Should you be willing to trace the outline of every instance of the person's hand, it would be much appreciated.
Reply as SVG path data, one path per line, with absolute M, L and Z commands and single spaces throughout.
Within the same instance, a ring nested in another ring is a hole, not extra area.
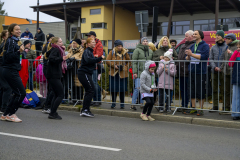
M 106 56 L 102 55 L 102 59 L 106 58 L 104 57 Z
M 66 61 L 67 57 L 68 56 L 63 56 L 63 60 Z
M 168 68 L 165 68 L 165 72 L 168 72 Z
M 227 53 L 230 54 L 232 53 L 231 50 L 227 49 Z
M 66 48 L 63 44 L 62 48 L 66 49 Z
M 24 47 L 25 46 L 21 45 L 19 51 L 22 52 L 24 51 Z
M 134 74 L 133 77 L 136 78 L 137 78 L 137 74 Z
M 24 38 L 29 38 L 26 36 L 24 36 Z
M 185 51 L 185 54 L 189 56 L 192 56 L 193 52 L 192 54 L 192 51 L 189 49 Z
M 23 50 L 27 53 L 29 50 L 30 49 L 27 49 Z
M 38 38 L 33 38 L 36 40 Z
M 97 58 L 98 58 L 98 55 L 93 56 Z
M 155 92 L 159 90 L 157 89 L 152 90 Z
M 160 60 L 164 59 L 164 56 L 160 56 Z
M 217 72 L 221 72 L 221 69 L 217 67 L 215 67 L 215 71 Z
M 115 69 L 118 70 L 119 69 L 117 65 L 115 65 Z

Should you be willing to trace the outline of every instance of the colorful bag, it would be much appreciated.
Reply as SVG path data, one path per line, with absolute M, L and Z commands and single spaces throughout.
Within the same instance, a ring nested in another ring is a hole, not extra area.
M 36 93 L 35 92 L 28 89 L 26 89 L 26 97 L 24 99 L 22 103 L 31 107 L 34 108 L 41 103 L 40 102 L 40 101 Z

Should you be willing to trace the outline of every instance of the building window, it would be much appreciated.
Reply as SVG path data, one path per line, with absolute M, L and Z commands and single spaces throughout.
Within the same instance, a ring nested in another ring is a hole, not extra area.
M 107 41 L 105 40 L 101 40 L 103 46 L 106 47 L 107 45 Z
M 90 9 L 90 15 L 102 14 L 101 13 L 101 9 Z
M 107 29 L 107 23 L 92 23 L 91 25 L 91 29 Z
M 86 23 L 86 18 L 82 18 L 81 21 L 81 23 Z
M 77 27 L 73 27 L 71 31 L 71 38 L 72 40 L 77 32 Z

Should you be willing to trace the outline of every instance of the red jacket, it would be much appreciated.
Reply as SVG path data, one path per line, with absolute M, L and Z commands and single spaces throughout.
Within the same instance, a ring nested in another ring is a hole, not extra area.
M 26 87 L 26 85 L 28 81 L 29 76 L 28 69 L 29 65 L 29 61 L 26 59 L 22 59 L 21 68 L 21 70 L 19 72 L 20 77 L 24 86 L 25 89 Z
M 96 38 L 95 41 L 96 41 L 96 45 L 94 49 L 93 50 L 93 54 L 94 56 L 98 55 L 98 57 L 101 57 L 103 54 L 103 46 L 100 40 Z

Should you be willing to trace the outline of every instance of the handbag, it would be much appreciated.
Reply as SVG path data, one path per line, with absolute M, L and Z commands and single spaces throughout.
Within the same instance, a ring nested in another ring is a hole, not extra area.
M 67 70 L 70 70 L 74 68 L 75 57 L 71 57 L 73 58 L 70 58 L 66 60 L 67 66 Z

